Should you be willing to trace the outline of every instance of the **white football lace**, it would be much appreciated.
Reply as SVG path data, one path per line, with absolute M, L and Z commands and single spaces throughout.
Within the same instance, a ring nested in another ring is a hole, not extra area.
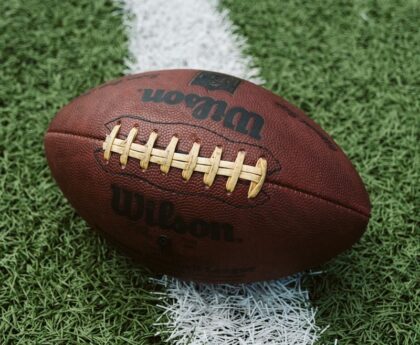
M 239 151 L 234 162 L 222 160 L 222 147 L 216 146 L 210 158 L 199 156 L 200 146 L 199 142 L 194 142 L 189 154 L 175 152 L 179 137 L 173 136 L 165 149 L 153 148 L 158 135 L 154 130 L 150 134 L 145 146 L 134 142 L 138 132 L 138 128 L 134 127 L 130 130 L 126 139 L 118 139 L 117 136 L 122 124 L 118 124 L 113 127 L 111 134 L 107 135 L 102 147 L 104 151 L 104 159 L 108 161 L 113 153 L 119 154 L 122 167 L 126 167 L 129 157 L 140 160 L 140 167 L 144 170 L 148 169 L 149 163 L 154 163 L 159 164 L 162 172 L 167 174 L 172 167 L 182 170 L 182 176 L 187 182 L 191 177 L 194 171 L 204 173 L 203 181 L 206 186 L 210 187 L 213 183 L 217 175 L 228 177 L 225 189 L 229 192 L 233 192 L 239 179 L 250 181 L 248 193 L 248 198 L 253 198 L 257 196 L 263 185 L 267 171 L 267 162 L 265 158 L 259 158 L 255 166 L 244 165 L 246 151 Z

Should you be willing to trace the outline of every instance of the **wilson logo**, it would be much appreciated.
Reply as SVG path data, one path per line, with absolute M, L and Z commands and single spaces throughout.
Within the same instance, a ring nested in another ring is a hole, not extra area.
M 261 139 L 261 134 L 264 124 L 264 120 L 261 115 L 249 111 L 242 107 L 237 106 L 233 107 L 229 107 L 225 101 L 219 100 L 206 96 L 200 96 L 193 93 L 189 94 L 185 94 L 177 90 L 172 90 L 168 91 L 161 89 L 155 90 L 151 89 L 138 90 L 143 93 L 141 100 L 144 102 L 164 103 L 168 105 L 175 105 L 183 103 L 188 107 L 192 109 L 192 115 L 195 119 L 202 120 L 210 119 L 216 122 L 222 122 L 224 127 L 228 128 L 257 140 Z
M 179 234 L 190 235 L 196 238 L 207 238 L 217 241 L 228 241 L 230 242 L 237 241 L 234 237 L 232 225 L 227 223 L 211 222 L 196 218 L 191 221 L 187 221 L 179 214 L 175 210 L 174 204 L 168 201 L 163 201 L 157 202 L 154 200 L 144 197 L 142 194 L 130 191 L 113 184 L 111 186 L 112 192 L 111 207 L 116 214 L 132 221 L 142 221 L 151 227 L 157 227 L 167 230 L 171 230 Z

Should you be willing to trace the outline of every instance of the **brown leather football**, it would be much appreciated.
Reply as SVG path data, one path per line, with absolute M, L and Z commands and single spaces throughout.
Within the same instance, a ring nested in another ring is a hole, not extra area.
M 128 254 L 154 271 L 189 280 L 218 283 L 226 282 L 233 283 L 275 279 L 321 264 L 351 246 L 364 232 L 370 216 L 370 202 L 362 181 L 347 157 L 330 136 L 300 110 L 273 93 L 250 82 L 220 73 L 194 70 L 166 70 L 127 76 L 95 88 L 80 96 L 60 110 L 51 123 L 45 137 L 46 156 L 53 175 L 64 194 L 80 215 L 95 229 Z

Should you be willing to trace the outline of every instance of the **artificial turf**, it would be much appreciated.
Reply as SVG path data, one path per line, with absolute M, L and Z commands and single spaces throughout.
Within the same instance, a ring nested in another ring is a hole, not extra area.
M 8 0 L 0 2 L 0 261 L 0 344 L 152 344 L 159 340 L 152 335 L 157 331 L 150 325 L 157 320 L 156 299 L 150 292 L 154 290 L 143 271 L 109 249 L 96 234 L 90 231 L 65 200 L 50 175 L 43 152 L 43 134 L 55 112 L 72 98 L 97 84 L 122 74 L 127 51 L 125 35 L 120 16 L 112 2 L 83 0 L 65 1 Z
M 222 0 L 223 5 L 231 10 L 231 17 L 239 32 L 248 38 L 249 46 L 248 53 L 253 56 L 266 81 L 266 86 L 301 107 L 330 133 L 349 156 L 360 173 L 370 194 L 373 210 L 369 228 L 359 243 L 352 249 L 320 268 L 325 273 L 307 279 L 306 284 L 314 304 L 318 307 L 317 324 L 323 327 L 329 325 L 320 342 L 330 344 L 337 338 L 339 344 L 420 344 L 420 271 L 419 267 L 420 241 L 419 221 L 420 193 L 420 1 L 354 1 L 320 0 L 314 1 L 240 0 Z
M 248 52 L 253 56 L 266 81 L 266 86 L 301 107 L 330 133 L 347 153 L 363 177 L 371 196 L 373 212 L 368 231 L 354 248 L 321 268 L 323 274 L 310 277 L 305 281 L 313 302 L 318 308 L 317 323 L 321 326 L 329 325 L 320 343 L 332 343 L 337 338 L 340 344 L 414 344 L 420 341 L 420 310 L 418 257 L 419 251 L 419 210 L 420 44 L 420 1 L 327 1 L 225 0 L 221 3 L 231 11 L 231 18 L 249 42 Z M 143 344 L 159 343 L 153 325 L 159 313 L 157 297 L 150 293 L 156 288 L 150 284 L 144 271 L 110 249 L 72 210 L 52 180 L 43 153 L 43 134 L 54 113 L 72 98 L 93 86 L 122 74 L 127 51 L 120 13 L 112 2 L 82 0 L 64 1 L 0 1 L 0 336 L 0 344 L 84 344 Z

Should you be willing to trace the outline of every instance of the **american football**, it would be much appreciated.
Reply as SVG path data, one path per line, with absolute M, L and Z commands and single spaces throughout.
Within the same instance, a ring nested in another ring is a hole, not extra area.
M 364 232 L 369 220 L 371 205 L 363 183 L 350 161 L 329 135 L 299 109 L 273 93 L 248 81 L 216 72 L 193 70 L 163 70 L 127 76 L 96 87 L 75 99 L 59 111 L 45 134 L 45 152 L 53 177 L 70 203 L 87 223 L 117 247 L 154 272 L 189 280 L 213 283 L 241 283 L 280 278 L 321 264 L 352 246 Z

